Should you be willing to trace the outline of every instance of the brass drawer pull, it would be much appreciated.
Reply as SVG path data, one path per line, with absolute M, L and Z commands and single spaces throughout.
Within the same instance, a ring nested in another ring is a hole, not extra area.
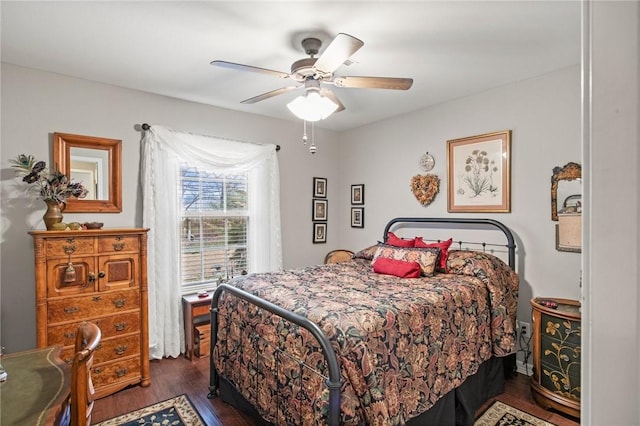
M 119 251 L 123 250 L 126 244 L 123 242 L 119 243 L 113 243 L 113 247 L 115 251 Z
M 116 370 L 115 373 L 116 377 L 120 378 L 121 377 L 126 376 L 124 375 L 128 374 L 128 370 L 127 368 L 123 368 L 123 369 Z
M 75 338 L 75 332 L 66 332 L 65 331 L 64 336 L 66 339 L 70 339 Z
M 114 306 L 117 308 L 122 308 L 124 307 L 126 303 L 126 299 L 117 299 L 113 301 Z
M 94 302 L 98 302 L 102 300 L 102 296 L 98 295 L 97 296 L 93 296 L 92 301 Z
M 114 347 L 114 352 L 118 355 L 123 355 L 127 350 L 127 345 L 122 345 L 115 348 Z
M 92 368 L 92 373 L 99 374 L 103 372 L 103 367 L 96 367 Z
M 75 306 L 71 306 L 73 307 L 68 307 L 64 308 L 64 312 L 67 314 L 77 313 L 79 310 L 79 308 Z
M 63 245 L 62 248 L 65 253 L 66 254 L 70 255 L 74 253 L 77 249 L 77 246 L 74 244 L 70 245 Z
M 118 323 L 114 324 L 114 327 L 116 331 L 122 331 L 126 329 L 127 327 L 127 323 L 125 322 L 120 322 L 122 323 Z

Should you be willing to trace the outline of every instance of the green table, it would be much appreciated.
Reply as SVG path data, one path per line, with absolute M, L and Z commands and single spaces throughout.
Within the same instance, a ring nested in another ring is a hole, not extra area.
M 70 368 L 58 357 L 62 347 L 57 346 L 4 355 L 0 361 L 8 375 L 7 381 L 0 383 L 0 424 L 4 426 L 21 425 L 56 425 L 60 424 L 67 408 L 70 392 Z

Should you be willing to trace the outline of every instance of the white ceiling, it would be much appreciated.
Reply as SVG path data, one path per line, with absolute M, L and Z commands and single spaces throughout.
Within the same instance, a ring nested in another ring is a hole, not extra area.
M 288 85 L 277 77 L 210 66 L 210 61 L 218 59 L 286 72 L 295 60 L 307 57 L 298 43 L 302 35 L 322 31 L 330 35 L 325 47 L 338 32 L 347 33 L 364 41 L 364 46 L 352 56 L 353 64 L 339 67 L 335 75 L 405 77 L 414 78 L 413 88 L 406 91 L 330 87 L 347 109 L 316 124 L 328 129 L 345 130 L 577 64 L 580 60 L 580 1 L 353 1 L 349 2 L 331 1 L 248 2 L 244 1 L 172 2 L 141 1 L 133 2 L 57 1 L 31 2 L 2 0 L 1 5 L 1 57 L 4 62 L 240 111 L 296 121 L 286 107 L 287 102 L 302 93 L 301 89 L 253 104 L 240 104 L 242 100 Z

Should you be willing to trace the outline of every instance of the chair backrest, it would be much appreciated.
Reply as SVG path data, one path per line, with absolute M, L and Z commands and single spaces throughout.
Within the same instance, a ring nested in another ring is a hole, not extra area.
M 80 324 L 76 333 L 75 348 L 75 353 L 71 370 L 71 402 L 70 400 L 71 413 L 70 426 L 87 426 L 91 424 L 91 413 L 93 408 L 94 398 L 94 389 L 91 377 L 91 370 L 93 362 L 93 355 L 101 339 L 101 329 L 94 323 L 85 321 Z
M 342 262 L 346 261 L 351 260 L 354 253 L 353 251 L 342 249 L 336 249 L 338 250 L 333 250 L 328 253 L 325 257 L 324 262 L 326 264 Z

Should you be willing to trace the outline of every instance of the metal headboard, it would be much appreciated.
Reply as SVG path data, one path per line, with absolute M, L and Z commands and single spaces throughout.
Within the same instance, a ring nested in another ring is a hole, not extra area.
M 383 241 L 386 241 L 388 233 L 394 225 L 399 224 L 424 223 L 440 223 L 459 224 L 472 225 L 477 224 L 495 228 L 501 231 L 505 236 L 508 243 L 504 245 L 508 250 L 508 263 L 512 270 L 515 270 L 515 241 L 512 233 L 507 226 L 498 221 L 493 219 L 479 218 L 433 218 L 411 217 L 398 217 L 390 220 L 385 227 L 383 237 Z

